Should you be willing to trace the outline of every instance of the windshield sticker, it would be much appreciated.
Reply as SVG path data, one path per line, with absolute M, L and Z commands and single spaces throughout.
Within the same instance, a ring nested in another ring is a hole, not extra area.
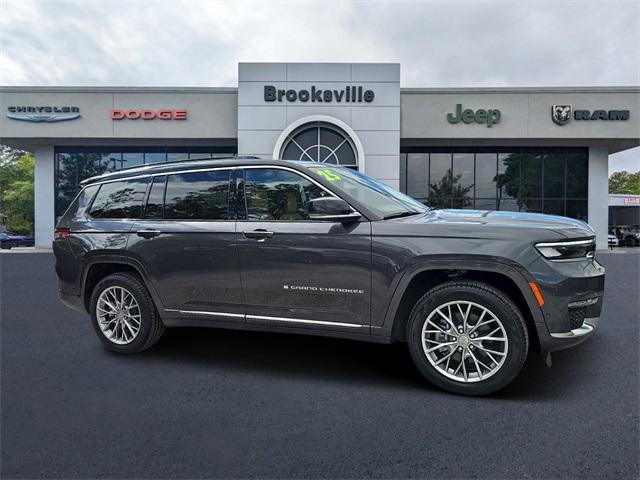
M 319 171 L 318 169 L 318 174 L 322 176 L 327 180 L 331 182 L 333 182 L 338 181 L 342 179 L 342 177 L 330 169 L 320 169 Z

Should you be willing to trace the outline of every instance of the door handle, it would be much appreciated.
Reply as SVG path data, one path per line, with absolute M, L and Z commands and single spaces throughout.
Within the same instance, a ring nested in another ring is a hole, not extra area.
M 158 230 L 144 229 L 146 230 L 140 230 L 136 232 L 137 235 L 143 238 L 148 239 L 158 236 L 161 232 Z
M 248 239 L 254 239 L 260 242 L 264 242 L 268 238 L 273 238 L 274 232 L 263 229 L 257 229 L 252 231 L 243 231 L 243 236 Z

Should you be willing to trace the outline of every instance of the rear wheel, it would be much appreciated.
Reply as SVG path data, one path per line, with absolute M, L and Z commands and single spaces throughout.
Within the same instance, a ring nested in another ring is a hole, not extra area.
M 407 341 L 412 358 L 423 376 L 439 387 L 456 393 L 472 395 L 484 395 L 501 389 L 513 380 L 524 364 L 528 351 L 528 337 L 525 321 L 515 304 L 503 293 L 484 283 L 472 281 L 446 282 L 427 292 L 416 304 L 410 315 L 407 327 Z
M 627 237 L 625 240 L 625 246 L 628 247 L 632 247 L 636 246 L 636 243 L 634 239 L 630 237 Z
M 136 353 L 144 350 L 155 344 L 164 332 L 165 328 L 156 310 L 151 297 L 145 287 L 136 276 L 124 273 L 118 273 L 107 276 L 97 284 L 93 291 L 90 304 L 92 323 L 99 338 L 108 349 L 121 353 Z

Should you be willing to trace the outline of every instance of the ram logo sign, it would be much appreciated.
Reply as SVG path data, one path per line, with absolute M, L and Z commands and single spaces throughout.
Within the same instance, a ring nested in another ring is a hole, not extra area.
M 620 121 L 627 121 L 630 117 L 630 110 L 610 110 L 598 109 L 594 110 L 578 109 L 572 111 L 572 105 L 552 105 L 551 113 L 553 122 L 559 125 L 566 125 L 573 117 L 576 121 L 589 120 Z

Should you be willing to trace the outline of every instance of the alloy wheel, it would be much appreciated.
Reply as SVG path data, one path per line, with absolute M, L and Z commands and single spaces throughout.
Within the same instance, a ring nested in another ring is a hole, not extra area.
M 112 286 L 105 289 L 99 296 L 96 306 L 96 314 L 100 330 L 109 341 L 119 345 L 123 345 L 131 343 L 137 336 L 140 330 L 141 324 L 141 312 L 138 303 L 133 295 L 125 288 L 118 286 Z
M 464 383 L 477 382 L 485 380 L 498 372 L 504 363 L 507 356 L 509 344 L 505 329 L 499 318 L 485 306 L 469 301 L 451 301 L 443 304 L 433 310 L 424 322 L 422 329 L 422 346 L 427 359 L 438 372 L 451 379 Z

